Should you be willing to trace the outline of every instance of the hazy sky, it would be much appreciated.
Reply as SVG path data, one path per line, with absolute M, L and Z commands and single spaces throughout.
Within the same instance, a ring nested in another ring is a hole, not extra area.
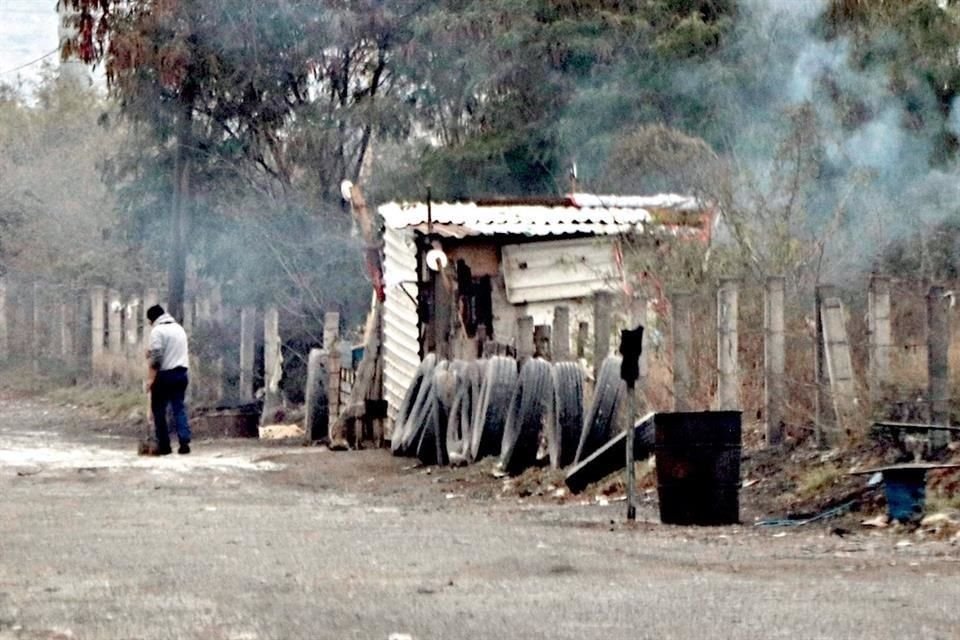
M 16 84 L 18 76 L 26 83 L 35 82 L 42 63 L 37 62 L 18 70 L 14 70 L 53 51 L 58 47 L 56 0 L 0 0 L 0 82 Z M 56 64 L 58 58 L 56 53 L 45 59 Z

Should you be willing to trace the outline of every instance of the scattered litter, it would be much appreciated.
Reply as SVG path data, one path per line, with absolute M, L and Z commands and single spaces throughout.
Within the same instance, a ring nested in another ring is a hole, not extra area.
M 607 506 L 609 505 L 609 501 L 607 498 L 598 496 L 596 499 L 597 504 L 600 506 Z
M 566 496 L 567 494 L 567 490 L 563 488 L 557 488 L 552 494 L 553 499 L 554 498 L 562 498 Z
M 403 633 L 391 633 L 386 640 L 413 640 L 413 636 L 409 634 Z
M 773 535 L 772 537 L 776 538 L 780 538 L 788 536 L 786 532 L 779 532 L 774 534 Z
M 462 494 L 448 493 L 444 495 L 446 500 L 451 500 L 464 497 Z
M 35 469 L 23 470 L 17 471 L 17 476 L 22 477 L 27 477 L 39 474 L 43 471 L 40 467 Z
M 880 514 L 872 518 L 868 519 L 861 522 L 861 526 L 876 528 L 884 528 L 888 526 L 889 522 L 888 516 L 885 514 Z
M 895 546 L 898 548 L 904 548 L 908 547 L 913 546 L 912 542 L 908 540 L 901 540 L 897 542 Z
M 789 518 L 759 520 L 754 526 L 773 527 L 778 527 L 783 526 L 788 527 L 801 526 L 839 516 L 850 510 L 859 500 L 853 499 L 809 517 L 803 518 Z
M 757 484 L 762 480 L 759 479 L 751 479 L 744 481 L 742 484 L 742 488 L 746 489 L 747 488 L 751 487 Z
M 954 518 L 949 514 L 944 512 L 939 512 L 937 513 L 931 514 L 925 517 L 921 520 L 920 525 L 924 527 L 929 527 L 947 523 L 951 523 L 955 522 Z
M 276 424 L 259 427 L 259 438 L 263 440 L 268 440 L 291 439 L 291 438 L 302 439 L 305 437 L 305 430 L 297 424 Z

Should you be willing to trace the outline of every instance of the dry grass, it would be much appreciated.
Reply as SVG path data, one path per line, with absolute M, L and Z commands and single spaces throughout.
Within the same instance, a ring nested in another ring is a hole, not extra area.
M 83 385 L 85 386 L 66 387 L 52 390 L 45 394 L 50 399 L 59 403 L 94 409 L 106 417 L 121 418 L 126 418 L 134 414 L 138 416 L 146 416 L 146 395 L 141 392 L 126 390 L 100 385 Z
M 960 493 L 944 493 L 938 490 L 933 490 L 927 495 L 926 502 L 926 513 L 935 513 L 947 511 L 960 511 Z
M 843 477 L 843 473 L 839 468 L 832 464 L 828 464 L 811 469 L 798 478 L 795 494 L 798 499 L 805 500 L 812 498 L 822 493 Z

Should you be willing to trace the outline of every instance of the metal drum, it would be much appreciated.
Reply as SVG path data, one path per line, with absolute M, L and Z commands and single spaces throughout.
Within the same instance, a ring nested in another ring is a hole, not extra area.
M 739 494 L 741 451 L 741 413 L 737 411 L 658 413 L 655 418 L 655 448 L 660 515 L 662 523 L 685 525 L 712 525 L 735 524 L 739 522 Z

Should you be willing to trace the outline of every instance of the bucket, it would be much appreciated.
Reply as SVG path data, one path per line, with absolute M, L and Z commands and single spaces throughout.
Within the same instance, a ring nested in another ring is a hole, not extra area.
M 712 525 L 735 524 L 739 522 L 739 494 L 741 451 L 741 413 L 737 411 L 658 413 L 655 417 L 655 447 L 660 517 L 664 524 L 693 525 Z
M 891 519 L 899 522 L 908 523 L 917 522 L 923 518 L 925 501 L 926 469 L 907 469 L 888 469 L 883 472 L 884 490 L 888 505 L 888 512 Z

